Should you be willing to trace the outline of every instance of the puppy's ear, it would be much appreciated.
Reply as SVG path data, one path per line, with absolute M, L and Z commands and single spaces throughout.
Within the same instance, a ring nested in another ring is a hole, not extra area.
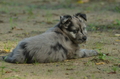
M 63 24 L 65 24 L 69 22 L 72 18 L 70 15 L 63 15 L 65 16 L 60 16 L 60 22 Z
M 65 28 L 69 28 L 67 27 L 71 24 L 71 20 L 73 18 L 69 15 L 63 15 L 65 16 L 60 16 L 60 24 Z
M 80 17 L 84 19 L 86 22 L 87 20 L 86 14 L 82 13 L 78 13 L 74 15 L 77 17 Z

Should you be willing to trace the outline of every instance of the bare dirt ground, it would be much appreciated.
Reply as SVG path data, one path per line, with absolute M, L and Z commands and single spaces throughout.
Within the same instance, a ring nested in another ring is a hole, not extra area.
M 119 37 L 120 31 L 120 1 L 116 0 L 116 2 L 113 0 L 91 0 L 90 2 L 86 3 L 80 3 L 76 1 L 78 0 L 72 1 L 74 0 L 60 0 L 62 1 L 56 0 L 0 0 L 0 56 L 2 56 L 6 55 L 16 46 L 19 41 L 27 37 L 34 36 L 42 33 L 48 29 L 48 28 L 52 27 L 58 23 L 59 21 L 59 17 L 60 15 L 69 14 L 74 14 L 78 12 L 82 12 L 87 14 L 88 21 L 87 22 L 88 28 L 87 26 L 88 32 L 88 41 L 84 44 L 82 44 L 80 48 L 93 49 L 97 50 L 100 54 L 99 56 L 69 60 L 63 61 L 65 62 L 48 63 L 44 63 L 22 64 L 15 64 L 7 63 L 2 60 L 2 57 L 0 57 L 0 79 L 120 79 L 120 35 Z

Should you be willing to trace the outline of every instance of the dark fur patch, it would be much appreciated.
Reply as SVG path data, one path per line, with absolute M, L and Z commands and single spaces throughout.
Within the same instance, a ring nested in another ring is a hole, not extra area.
M 65 58 L 63 54 L 62 53 L 62 57 Z
M 69 27 L 65 29 L 70 32 L 72 31 L 72 28 L 71 28 L 73 25 L 72 21 L 69 26 L 67 26 Z
M 60 34 L 63 35 L 61 32 L 55 31 L 56 34 Z
M 64 48 L 60 43 L 56 43 L 56 45 L 52 46 L 51 45 L 51 49 L 53 49 L 55 51 L 63 50 L 66 55 L 68 51 L 66 51 L 68 50 Z
M 26 63 L 34 63 L 35 62 L 35 58 L 33 61 L 33 57 L 35 53 L 35 51 L 31 56 L 28 51 L 25 56 L 26 58 L 25 57 Z
M 51 46 L 51 50 L 52 49 L 55 51 L 59 50 L 57 46 L 56 48 L 56 44 L 55 46 Z
M 24 50 L 23 54 L 25 57 L 27 52 L 28 53 L 26 49 L 27 45 L 27 43 L 26 42 L 22 42 L 20 45 L 20 48 Z
M 23 49 L 25 49 L 27 44 L 26 42 L 21 42 L 20 47 Z
M 64 15 L 64 18 L 72 18 L 71 15 Z
M 48 55 L 51 55 L 52 52 L 48 52 Z
M 26 58 L 26 48 L 23 52 L 23 54 Z
M 68 41 L 69 40 L 68 37 L 65 37 L 65 40 Z
M 82 57 L 82 58 L 86 57 L 86 54 L 85 51 Z
M 21 49 L 25 50 L 23 52 L 24 57 L 25 55 L 25 63 L 33 63 L 33 61 L 32 60 L 35 53 L 34 52 L 31 56 L 29 53 L 31 52 L 26 49 L 27 45 L 27 43 L 26 42 L 22 42 L 20 45 Z
M 82 13 L 78 13 L 74 16 L 78 16 L 82 18 L 86 21 L 87 21 L 86 14 Z

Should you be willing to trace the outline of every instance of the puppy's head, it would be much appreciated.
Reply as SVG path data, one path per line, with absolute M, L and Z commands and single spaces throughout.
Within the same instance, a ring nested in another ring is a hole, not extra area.
M 73 16 L 69 15 L 60 16 L 60 30 L 61 28 L 63 32 L 75 43 L 79 44 L 85 42 L 87 39 L 87 34 L 86 36 L 87 32 L 86 29 L 86 25 L 84 21 L 88 20 L 86 18 L 86 14 L 78 13 L 74 15 Z

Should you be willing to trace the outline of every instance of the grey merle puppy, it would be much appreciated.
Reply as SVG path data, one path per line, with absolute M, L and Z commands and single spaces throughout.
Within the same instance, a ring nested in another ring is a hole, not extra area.
M 94 50 L 80 49 L 79 45 L 87 40 L 87 36 L 86 25 L 84 21 L 86 21 L 86 14 L 80 13 L 78 13 L 74 15 L 73 16 L 69 15 L 60 16 L 60 22 L 55 26 L 49 29 L 49 30 L 42 34 L 32 37 L 26 38 L 23 40 L 19 42 L 19 43 L 13 51 L 7 56 L 3 56 L 3 58 L 6 62 L 15 63 L 35 63 L 33 62 L 45 63 L 61 61 L 68 59 L 79 58 L 91 56 L 97 55 L 98 53 Z

